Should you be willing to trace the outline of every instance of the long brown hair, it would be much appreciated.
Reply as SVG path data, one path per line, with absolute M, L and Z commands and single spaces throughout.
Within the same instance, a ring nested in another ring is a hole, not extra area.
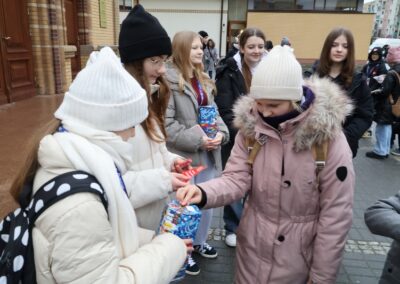
M 239 44 L 242 49 L 244 49 L 247 41 L 250 37 L 255 36 L 260 38 L 264 40 L 264 45 L 266 39 L 264 34 L 260 29 L 256 28 L 246 28 L 240 35 L 239 40 Z M 250 69 L 250 68 L 244 59 L 244 55 L 241 51 L 240 53 L 241 57 L 242 69 L 242 73 L 245 81 L 246 87 L 246 92 L 248 93 L 250 89 L 252 79 L 252 75 Z
M 190 59 L 190 54 L 193 42 L 195 38 L 199 38 L 201 42 L 200 36 L 196 33 L 191 31 L 182 31 L 175 34 L 172 43 L 172 61 L 177 68 L 180 72 L 179 79 L 179 87 L 183 94 L 184 86 L 184 82 L 190 82 L 190 76 L 193 72 L 194 77 L 198 80 L 204 90 L 206 90 L 206 86 L 211 86 L 215 91 L 215 85 L 211 79 L 203 71 L 203 64 L 193 64 Z
M 317 68 L 317 72 L 320 77 L 328 76 L 333 63 L 330 57 L 331 50 L 333 43 L 338 37 L 342 35 L 346 38 L 347 42 L 347 54 L 346 59 L 342 62 L 342 66 L 340 76 L 344 79 L 345 85 L 347 88 L 351 83 L 355 67 L 355 54 L 354 37 L 349 29 L 339 27 L 341 28 L 336 28 L 331 31 L 326 38 L 320 55 L 319 64 Z
M 39 144 L 41 140 L 45 135 L 54 133 L 57 129 L 61 122 L 53 117 L 49 122 L 35 131 L 35 135 L 28 140 L 26 148 L 27 153 L 23 162 L 20 166 L 20 168 L 16 170 L 19 173 L 15 179 L 12 183 L 10 188 L 10 192 L 14 199 L 19 203 L 19 197 L 22 189 L 25 184 L 32 183 L 39 165 L 38 160 L 37 153 L 38 155 Z
M 141 124 L 147 136 L 152 140 L 156 142 L 164 142 L 166 137 L 166 132 L 164 123 L 165 121 L 165 114 L 169 100 L 170 92 L 169 86 L 163 76 L 158 77 L 156 83 L 161 87 L 158 91 L 152 94 L 150 88 L 150 84 L 145 75 L 143 65 L 145 59 L 141 59 L 130 63 L 124 64 L 126 70 L 136 79 L 143 89 L 145 89 L 149 102 L 148 107 L 149 115 Z M 158 132 L 154 124 L 154 120 L 156 122 L 160 130 L 162 135 Z

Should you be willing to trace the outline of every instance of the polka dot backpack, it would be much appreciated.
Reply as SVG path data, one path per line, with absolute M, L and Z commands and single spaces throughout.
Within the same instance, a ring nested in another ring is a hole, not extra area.
M 107 211 L 107 199 L 104 191 L 102 187 L 95 177 L 83 171 L 75 171 L 60 175 L 47 182 L 38 190 L 30 201 L 30 203 L 26 202 L 27 206 L 22 206 L 9 214 L 0 222 L 0 284 L 15 284 L 36 283 L 36 279 L 33 248 L 31 236 L 32 229 L 35 221 L 44 211 L 55 203 L 75 193 L 87 192 L 95 194 L 99 196 L 102 203 Z M 32 191 L 32 186 L 27 190 L 24 188 L 23 194 L 29 196 Z

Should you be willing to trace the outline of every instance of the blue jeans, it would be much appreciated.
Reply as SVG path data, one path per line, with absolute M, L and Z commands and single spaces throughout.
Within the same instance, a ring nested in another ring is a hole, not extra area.
M 375 143 L 373 151 L 377 154 L 383 156 L 387 155 L 390 153 L 391 145 L 391 139 L 392 129 L 391 124 L 377 124 L 375 130 L 376 143 Z
M 240 221 L 243 209 L 243 206 L 242 199 L 239 200 L 234 202 L 228 205 L 224 206 L 223 215 L 223 219 L 225 223 L 225 229 L 227 232 L 227 234 L 232 233 L 236 233 L 236 231 Z

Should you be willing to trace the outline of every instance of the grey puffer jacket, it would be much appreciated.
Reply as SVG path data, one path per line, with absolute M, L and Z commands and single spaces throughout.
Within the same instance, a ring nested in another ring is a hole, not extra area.
M 190 83 L 186 82 L 183 85 L 184 89 L 183 94 L 179 86 L 180 71 L 172 64 L 167 68 L 166 78 L 171 89 L 171 94 L 167 108 L 165 120 L 167 135 L 167 148 L 172 152 L 184 157 L 193 159 L 192 165 L 197 166 L 205 162 L 201 160 L 202 144 L 202 134 L 195 131 L 192 127 L 198 124 L 198 109 L 199 107 L 195 92 Z M 215 167 L 218 172 L 222 172 L 221 157 L 221 147 L 207 153 L 214 162 Z M 222 144 L 226 144 L 229 140 L 229 132 L 227 127 L 217 112 L 217 124 L 218 130 L 224 134 Z M 214 101 L 214 95 L 211 87 L 207 87 L 206 91 L 208 99 L 208 104 L 214 106 L 218 109 Z
M 373 205 L 367 209 L 364 216 L 366 224 L 372 233 L 383 236 L 392 238 L 393 240 L 391 247 L 388 253 L 379 284 L 389 284 L 400 283 L 400 191 L 397 194 L 386 199 L 379 200 Z

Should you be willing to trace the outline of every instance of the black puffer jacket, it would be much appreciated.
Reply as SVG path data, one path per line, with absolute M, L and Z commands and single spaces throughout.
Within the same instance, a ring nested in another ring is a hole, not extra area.
M 390 70 L 386 76 L 384 82 L 383 80 L 381 92 L 374 92 L 373 95 L 375 103 L 375 108 L 374 121 L 380 124 L 392 124 L 395 118 L 392 114 L 391 109 L 391 105 L 389 102 L 389 95 L 393 93 L 395 101 L 400 95 L 400 87 L 399 82 L 396 76 L 393 71 L 400 73 L 400 64 L 397 64 Z
M 382 87 L 383 93 L 390 94 L 390 93 L 394 95 L 394 100 L 397 101 L 397 100 L 400 96 L 400 83 L 396 75 L 394 74 L 388 74 L 382 84 Z M 391 71 L 396 71 L 400 76 L 400 63 L 396 63 L 390 70 Z
M 361 137 L 366 130 L 371 126 L 373 117 L 374 109 L 373 99 L 370 93 L 369 87 L 367 85 L 365 76 L 361 73 L 355 73 L 352 82 L 350 86 L 346 88 L 344 79 L 340 75 L 332 80 L 341 86 L 346 90 L 347 94 L 353 101 L 355 108 L 352 114 L 346 118 L 346 120 L 343 126 L 343 130 L 353 154 L 353 157 L 355 157 L 357 153 L 358 147 L 358 142 Z
M 217 94 L 215 97 L 215 103 L 217 104 L 220 115 L 227 126 L 230 134 L 230 141 L 222 147 L 221 156 L 222 154 L 222 165 L 224 167 L 232 149 L 237 131 L 233 125 L 233 106 L 238 98 L 246 94 L 246 90 L 244 78 L 234 58 L 227 58 L 223 65 L 218 67 L 216 71 L 216 82 Z
M 371 62 L 367 64 L 363 67 L 361 72 L 369 79 L 369 83 L 368 85 L 371 91 L 381 88 L 381 84 L 376 80 L 373 77 L 385 74 L 387 73 L 387 71 L 385 63 L 383 60 L 378 61 L 380 62 L 375 63 Z

